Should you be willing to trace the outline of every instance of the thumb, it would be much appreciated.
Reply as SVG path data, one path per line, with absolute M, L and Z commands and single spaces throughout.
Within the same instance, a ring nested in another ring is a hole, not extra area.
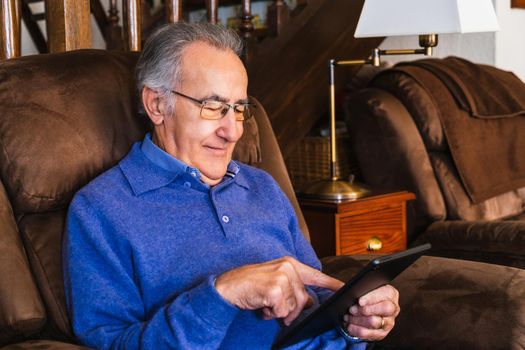
M 316 286 L 329 289 L 333 291 L 336 291 L 342 287 L 344 283 L 337 279 L 325 274 L 318 270 L 294 260 L 293 264 L 296 271 L 302 280 L 303 284 L 307 285 Z

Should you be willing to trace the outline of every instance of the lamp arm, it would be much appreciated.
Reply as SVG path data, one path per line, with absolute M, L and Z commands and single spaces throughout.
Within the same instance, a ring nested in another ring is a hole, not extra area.
M 339 66 L 360 65 L 371 64 L 374 66 L 380 66 L 380 58 L 384 55 L 401 55 L 420 54 L 428 56 L 431 56 L 433 47 L 437 46 L 438 42 L 438 35 L 434 34 L 419 35 L 419 45 L 423 48 L 417 49 L 396 49 L 382 50 L 378 48 L 374 49 L 368 59 L 340 60 L 330 59 L 329 64 L 329 78 L 330 112 L 330 175 L 332 180 L 337 180 L 335 168 L 337 161 L 336 130 L 335 109 L 335 67 Z

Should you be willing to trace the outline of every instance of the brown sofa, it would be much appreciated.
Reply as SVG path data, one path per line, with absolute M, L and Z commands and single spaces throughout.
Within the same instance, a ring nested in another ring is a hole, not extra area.
M 513 75 L 490 66 L 479 65 L 457 58 L 451 57 L 446 59 L 422 60 L 393 67 L 377 74 L 365 88 L 351 95 L 345 104 L 347 121 L 363 181 L 375 189 L 388 191 L 402 189 L 415 193 L 417 198 L 411 205 L 411 227 L 408 234 L 409 244 L 432 243 L 434 254 L 446 257 L 462 258 L 525 268 L 525 157 L 523 151 L 525 147 L 525 85 Z
M 134 141 L 142 139 L 146 126 L 145 119 L 137 115 L 132 73 L 137 54 L 94 50 L 83 50 L 68 53 L 27 57 L 0 62 L 0 349 L 80 349 L 71 330 L 65 306 L 60 258 L 62 233 L 68 204 L 76 190 L 124 156 Z M 513 268 L 451 259 L 424 257 L 393 282 L 401 290 L 401 314 L 394 332 L 383 342 L 384 346 L 425 349 L 442 348 L 508 349 L 525 347 L 525 301 L 521 294 L 525 288 L 525 271 Z M 306 236 L 308 232 L 298 206 L 275 137 L 263 108 L 259 104 L 254 119 L 256 124 L 246 125 L 246 137 L 236 150 L 236 157 L 267 170 L 276 178 L 294 204 Z M 370 257 L 331 257 L 324 261 L 325 271 L 341 278 L 350 277 Z

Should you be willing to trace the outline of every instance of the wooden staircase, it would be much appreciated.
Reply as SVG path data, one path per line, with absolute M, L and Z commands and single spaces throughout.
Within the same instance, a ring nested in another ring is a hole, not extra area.
M 379 45 L 382 39 L 354 39 L 353 35 L 364 0 L 296 0 L 297 6 L 291 11 L 283 0 L 273 0 L 268 9 L 266 30 L 256 31 L 252 25 L 251 0 L 221 0 L 220 5 L 241 4 L 240 25 L 238 29 L 246 44 L 247 50 L 245 59 L 250 79 L 249 93 L 260 100 L 267 110 L 284 156 L 288 155 L 296 145 L 311 129 L 317 121 L 328 113 L 328 59 L 361 58 L 367 57 L 371 50 Z M 164 0 L 164 7 L 153 13 L 150 9 L 150 3 L 145 0 L 122 0 L 124 29 L 118 26 L 119 18 L 115 0 L 109 0 L 110 9 L 107 15 L 99 0 L 46 0 L 46 9 L 56 6 L 64 8 L 69 2 L 78 15 L 65 21 L 64 26 L 75 26 L 71 32 L 78 32 L 79 15 L 89 17 L 89 12 L 93 14 L 104 36 L 109 49 L 122 48 L 130 50 L 140 50 L 142 40 L 155 27 L 162 23 L 184 20 L 183 2 L 186 10 L 206 7 L 209 22 L 217 23 L 219 0 Z M 63 37 L 47 43 L 36 22 L 43 20 L 52 21 L 48 13 L 31 13 L 30 4 L 41 0 L 0 0 L 3 19 L 6 12 L 20 6 L 23 19 L 39 52 L 67 50 L 91 46 L 91 33 L 83 39 L 84 43 L 77 41 L 60 45 Z M 16 17 L 2 24 L 2 57 L 17 56 L 16 50 L 5 46 L 9 31 L 17 31 Z M 356 68 L 346 68 L 336 74 L 349 77 Z M 63 27 L 55 29 L 46 22 L 52 41 L 54 31 L 64 31 Z M 345 81 L 338 76 L 337 81 Z M 337 87 L 342 88 L 344 83 Z
M 340 59 L 345 58 L 365 58 L 382 42 L 383 38 L 363 39 L 356 40 L 353 36 L 364 0 L 311 0 L 303 7 L 298 15 L 291 17 L 281 29 L 280 34 L 274 38 L 267 38 L 258 45 L 256 54 L 247 63 L 250 80 L 249 90 L 252 95 L 257 97 L 265 107 L 270 118 L 284 157 L 286 158 L 297 144 L 312 128 L 317 121 L 325 115 L 328 121 L 329 96 L 328 63 L 330 58 Z M 359 69 L 355 67 L 336 72 L 341 76 L 349 76 Z M 337 88 L 344 88 L 343 82 Z M 344 82 L 347 79 L 335 79 Z

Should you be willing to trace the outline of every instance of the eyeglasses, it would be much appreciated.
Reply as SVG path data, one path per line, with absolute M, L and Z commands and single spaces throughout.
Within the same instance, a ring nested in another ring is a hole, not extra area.
M 172 93 L 185 98 L 192 101 L 201 106 L 200 115 L 203 119 L 212 120 L 220 120 L 227 114 L 230 109 L 233 109 L 235 117 L 237 121 L 242 121 L 247 120 L 252 117 L 252 113 L 250 112 L 250 108 L 255 108 L 257 105 L 250 103 L 240 103 L 230 104 L 220 101 L 211 99 L 201 100 L 188 96 L 174 90 L 170 90 Z

